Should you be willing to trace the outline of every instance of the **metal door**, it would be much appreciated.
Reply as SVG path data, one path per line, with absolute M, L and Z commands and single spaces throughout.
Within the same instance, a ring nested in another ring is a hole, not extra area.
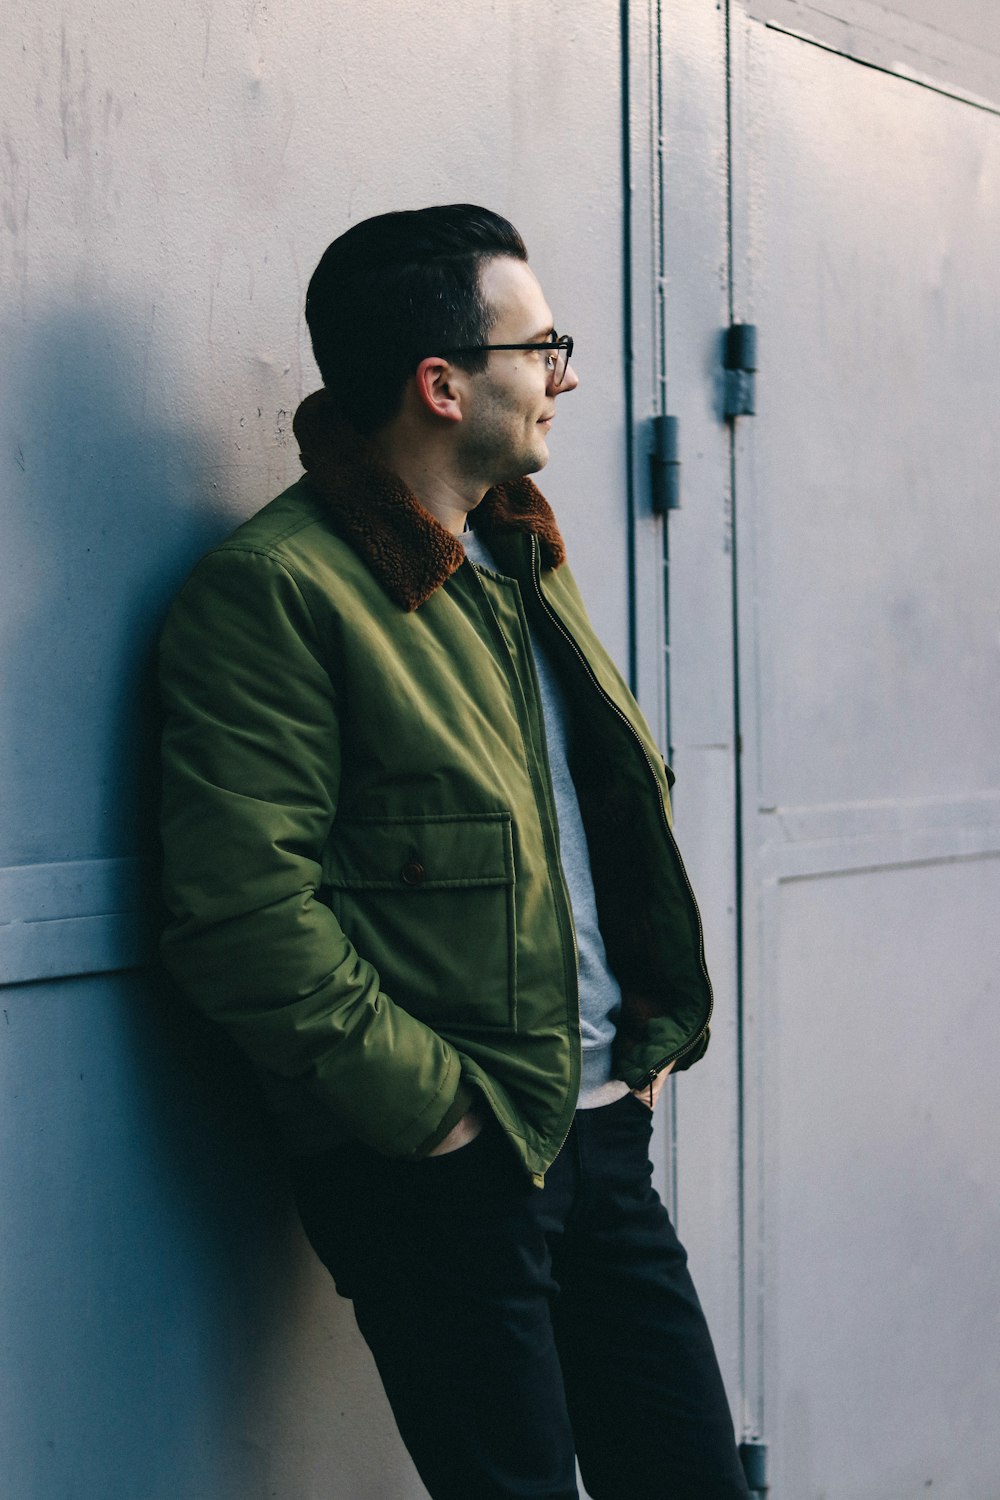
M 998 357 L 1000 353 L 1000 118 L 988 102 L 968 103 L 927 83 L 907 80 L 782 31 L 732 10 L 733 293 L 735 317 L 760 327 L 757 415 L 737 423 L 735 469 L 743 861 L 746 1384 L 748 1423 L 771 1444 L 774 1500 L 903 1500 L 932 1493 L 953 1500 L 993 1500 L 1000 1471 L 1000 1301 L 996 981 L 1000 963 L 1000 781 L 996 733 L 1000 721 Z

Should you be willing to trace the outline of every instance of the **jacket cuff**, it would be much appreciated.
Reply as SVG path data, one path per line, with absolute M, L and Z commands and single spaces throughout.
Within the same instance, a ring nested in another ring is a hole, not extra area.
M 434 1131 L 425 1139 L 413 1154 L 414 1158 L 419 1159 L 424 1157 L 437 1146 L 471 1108 L 475 1102 L 476 1097 L 472 1089 L 460 1081 L 453 1102 Z
M 676 1073 L 686 1070 L 703 1057 L 708 1048 L 710 1037 L 710 1027 L 707 1025 L 696 1045 L 676 1063 L 672 1071 Z

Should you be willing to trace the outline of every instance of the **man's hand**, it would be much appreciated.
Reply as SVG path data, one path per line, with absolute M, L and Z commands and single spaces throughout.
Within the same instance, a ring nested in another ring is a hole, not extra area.
M 651 1086 L 647 1085 L 632 1091 L 635 1097 L 648 1107 L 655 1108 L 656 1102 L 668 1076 L 674 1067 L 672 1063 L 655 1076 Z
M 468 1144 L 477 1137 L 483 1127 L 483 1121 L 474 1107 L 468 1111 L 442 1140 L 428 1153 L 428 1157 L 447 1154 Z

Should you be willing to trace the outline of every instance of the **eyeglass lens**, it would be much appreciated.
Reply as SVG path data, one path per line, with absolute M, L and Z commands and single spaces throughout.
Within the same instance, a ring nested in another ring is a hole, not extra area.
M 571 345 L 568 338 L 564 341 L 560 341 L 559 346 L 552 350 L 550 356 L 550 369 L 552 373 L 552 383 L 557 386 L 561 385 L 565 378 L 571 350 Z

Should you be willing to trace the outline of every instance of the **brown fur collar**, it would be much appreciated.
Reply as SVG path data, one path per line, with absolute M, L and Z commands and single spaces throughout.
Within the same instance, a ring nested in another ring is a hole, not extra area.
M 465 557 L 464 547 L 419 502 L 398 477 L 380 463 L 369 444 L 339 419 L 325 389 L 306 397 L 296 412 L 293 426 L 310 479 L 329 508 L 338 533 L 357 551 L 391 599 L 407 612 L 416 609 L 458 569 Z M 538 536 L 543 567 L 558 568 L 565 560 L 565 549 L 551 508 L 531 481 L 525 478 L 490 490 L 470 518 L 477 531 L 514 530 Z

